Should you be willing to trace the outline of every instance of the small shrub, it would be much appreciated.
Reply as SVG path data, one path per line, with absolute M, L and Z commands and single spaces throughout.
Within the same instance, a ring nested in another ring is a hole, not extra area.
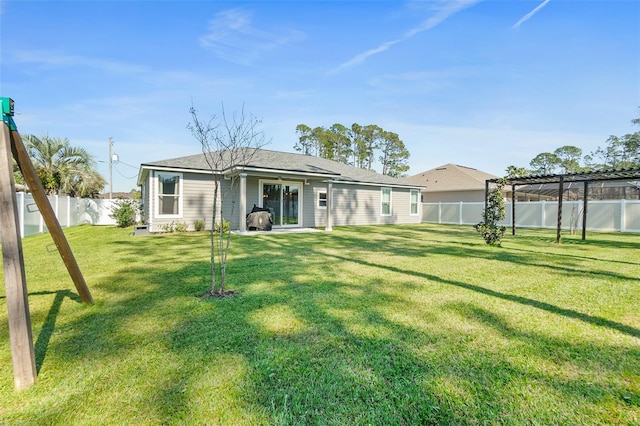
M 186 232 L 188 229 L 188 224 L 185 222 L 176 222 L 174 226 L 176 232 Z
M 175 223 L 173 220 L 172 222 L 168 224 L 164 224 L 159 227 L 163 230 L 161 231 L 169 233 L 175 232 Z
M 179 222 L 173 221 L 170 223 L 161 225 L 160 227 L 162 231 L 167 233 L 180 232 L 186 232 L 188 229 L 188 224 L 185 222 Z
M 220 233 L 218 232 L 227 233 L 230 231 L 230 222 L 225 220 L 223 220 L 222 224 L 223 222 L 222 231 L 220 227 L 220 222 L 216 222 L 214 228 L 214 232 Z
M 195 231 L 203 231 L 205 227 L 205 220 L 196 220 L 194 223 L 194 227 Z
M 118 227 L 125 228 L 131 226 L 135 223 L 136 219 L 136 215 L 139 204 L 136 200 L 125 199 L 119 198 L 114 201 L 111 207 L 111 214 L 108 216 L 115 220 Z

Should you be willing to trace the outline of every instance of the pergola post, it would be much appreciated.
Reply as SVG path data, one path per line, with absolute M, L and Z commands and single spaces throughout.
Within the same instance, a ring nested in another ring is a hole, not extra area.
M 486 180 L 485 183 L 485 192 L 484 207 L 485 212 L 488 206 L 489 190 L 489 184 L 490 180 Z
M 516 213 L 515 205 L 516 201 L 515 192 L 515 184 L 512 184 L 512 193 L 511 191 L 512 199 L 512 213 L 511 217 L 512 219 L 512 235 L 516 235 L 516 224 L 515 211 Z
M 587 217 L 588 195 L 588 181 L 584 182 L 583 204 L 582 225 L 582 240 L 586 240 L 586 235 Z
M 562 216 L 563 194 L 564 190 L 563 186 L 564 182 L 564 177 L 560 175 L 559 180 L 559 188 L 558 207 L 557 226 L 557 230 L 556 243 L 561 244 L 561 234 Z

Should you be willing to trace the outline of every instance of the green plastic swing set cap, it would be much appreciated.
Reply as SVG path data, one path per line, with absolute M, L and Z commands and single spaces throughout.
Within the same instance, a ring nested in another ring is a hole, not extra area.
M 4 115 L 13 116 L 14 114 L 14 102 L 11 98 L 3 97 L 1 98 L 2 110 L 2 114 Z

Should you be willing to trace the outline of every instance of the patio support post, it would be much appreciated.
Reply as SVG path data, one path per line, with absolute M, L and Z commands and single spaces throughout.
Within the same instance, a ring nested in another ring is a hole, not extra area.
M 327 190 L 326 213 L 326 222 L 325 231 L 329 232 L 332 231 L 332 216 L 333 204 L 332 185 L 332 181 L 329 180 L 327 183 Z
M 559 181 L 558 211 L 557 220 L 557 230 L 556 243 L 561 244 L 561 234 L 562 214 L 563 194 L 564 190 L 563 186 L 564 184 L 564 180 L 563 176 L 560 176 Z
M 583 199 L 582 232 L 582 240 L 586 240 L 586 232 L 587 216 L 588 194 L 588 181 L 585 181 L 584 184 Z
M 239 199 L 240 197 L 239 204 L 239 231 L 241 234 L 246 233 L 246 213 L 247 215 L 246 208 L 246 181 L 247 173 L 240 173 L 240 194 Z

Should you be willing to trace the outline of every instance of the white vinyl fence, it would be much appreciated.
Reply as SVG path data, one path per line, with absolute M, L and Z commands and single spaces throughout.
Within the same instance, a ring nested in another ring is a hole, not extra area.
M 640 200 L 611 200 L 597 201 L 588 201 L 587 210 L 587 230 L 602 231 L 640 232 Z M 484 202 L 457 202 L 453 203 L 422 203 L 422 222 L 433 223 L 474 225 L 481 221 L 484 208 Z M 515 215 L 516 227 L 547 228 L 557 228 L 558 201 L 541 201 L 539 202 L 516 202 Z M 582 229 L 582 223 L 583 201 L 563 201 L 562 208 L 562 229 Z M 500 224 L 507 226 L 512 226 L 512 211 L 511 202 L 505 203 L 506 217 Z
M 115 220 L 109 217 L 114 200 L 102 199 L 98 199 L 76 198 L 65 196 L 52 195 L 47 197 L 62 228 L 83 224 L 104 225 L 116 225 Z M 43 220 L 43 219 L 31 194 L 22 192 L 16 192 L 21 238 L 48 231 Z

